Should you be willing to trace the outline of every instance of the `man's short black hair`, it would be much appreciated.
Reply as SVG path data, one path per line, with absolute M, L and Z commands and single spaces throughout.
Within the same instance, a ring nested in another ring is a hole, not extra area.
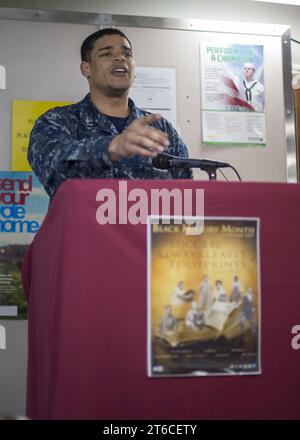
M 92 50 L 94 46 L 95 41 L 107 35 L 119 35 L 127 40 L 130 46 L 131 49 L 132 47 L 131 43 L 128 38 L 123 32 L 118 29 L 114 28 L 105 28 L 95 32 L 87 37 L 83 42 L 81 46 L 81 59 L 82 61 L 86 61 L 88 62 L 90 57 L 90 53 Z

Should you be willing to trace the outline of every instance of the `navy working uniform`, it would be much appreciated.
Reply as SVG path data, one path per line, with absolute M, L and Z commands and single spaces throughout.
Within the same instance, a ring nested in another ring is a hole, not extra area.
M 28 154 L 28 160 L 33 170 L 44 186 L 51 199 L 60 185 L 67 179 L 74 178 L 109 178 L 132 179 L 155 179 L 192 178 L 192 173 L 190 169 L 182 169 L 158 170 L 153 167 L 151 158 L 136 156 L 112 162 L 109 157 L 108 148 L 112 140 L 122 129 L 113 123 L 114 118 L 105 115 L 98 111 L 88 94 L 83 100 L 78 103 L 63 107 L 58 107 L 48 111 L 37 120 L 31 132 Z M 188 156 L 187 148 L 178 135 L 176 131 L 166 119 L 162 118 L 151 125 L 156 128 L 168 134 L 170 145 L 167 150 L 169 154 L 184 157 Z M 136 107 L 133 101 L 129 98 L 130 113 L 123 128 L 127 127 L 136 119 L 150 114 Z

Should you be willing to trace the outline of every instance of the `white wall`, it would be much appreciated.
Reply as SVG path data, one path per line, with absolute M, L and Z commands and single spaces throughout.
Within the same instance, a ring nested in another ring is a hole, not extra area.
M 245 0 L 144 0 L 5 0 L 0 0 L 0 7 L 19 8 L 25 8 L 89 12 L 107 14 L 133 15 L 162 17 L 185 18 L 238 21 L 280 24 L 291 25 L 292 37 L 297 40 L 300 40 L 300 6 L 287 5 L 274 3 Z M 292 49 L 293 63 L 300 64 L 300 45 L 293 44 Z
M 276 4 L 256 2 L 248 0 L 153 0 L 57 0 L 12 0 L 4 1 L 0 0 L 0 7 L 14 8 L 24 8 L 75 11 L 109 14 L 132 15 L 181 18 L 240 21 L 281 24 L 290 25 L 293 38 L 300 40 L 300 7 Z M 11 414 L 24 414 L 25 406 L 25 376 L 26 354 L 26 323 L 10 323 L 11 328 L 7 328 L 9 345 L 9 337 L 13 338 L 13 348 L 8 357 L 6 351 L 4 363 L 4 351 L 2 351 L 2 375 L 4 370 L 4 375 L 0 384 L 0 413 L 7 412 Z M 293 63 L 300 64 L 300 45 L 293 44 Z

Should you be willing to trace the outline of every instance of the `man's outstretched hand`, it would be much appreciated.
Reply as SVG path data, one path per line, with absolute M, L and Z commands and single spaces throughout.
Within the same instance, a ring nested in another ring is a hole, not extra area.
M 113 161 L 119 160 L 125 158 L 129 158 L 135 155 L 149 157 L 154 157 L 159 153 L 163 152 L 167 148 L 169 144 L 168 136 L 160 130 L 153 127 L 150 124 L 161 119 L 160 114 L 152 114 L 140 118 L 134 121 L 120 134 L 113 138 L 113 139 L 109 146 L 108 151 L 110 158 Z

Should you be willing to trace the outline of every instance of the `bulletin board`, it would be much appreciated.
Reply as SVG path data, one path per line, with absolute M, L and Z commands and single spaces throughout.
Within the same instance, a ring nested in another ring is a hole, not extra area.
M 72 102 L 81 100 L 88 92 L 88 84 L 79 71 L 80 55 L 80 45 L 86 36 L 102 27 L 117 27 L 124 31 L 133 44 L 136 66 L 175 68 L 176 74 L 177 129 L 187 145 L 191 158 L 210 159 L 230 163 L 237 169 L 244 181 L 296 182 L 297 178 L 293 95 L 291 85 L 290 27 L 281 25 L 238 23 L 108 15 L 86 13 L 42 11 L 0 8 L 0 64 L 6 68 L 6 89 L 0 91 L 0 169 L 11 170 L 12 114 L 12 101 L 17 100 L 55 101 Z M 202 133 L 200 72 L 201 72 L 200 45 L 204 42 L 215 46 L 221 42 L 225 45 L 235 44 L 253 46 L 263 46 L 264 56 L 264 78 L 266 143 L 264 147 L 225 145 L 204 145 Z M 208 178 L 205 172 L 196 170 L 195 178 L 204 180 Z M 225 170 L 227 180 L 237 180 L 232 170 Z M 218 180 L 225 180 L 222 175 L 218 173 Z

